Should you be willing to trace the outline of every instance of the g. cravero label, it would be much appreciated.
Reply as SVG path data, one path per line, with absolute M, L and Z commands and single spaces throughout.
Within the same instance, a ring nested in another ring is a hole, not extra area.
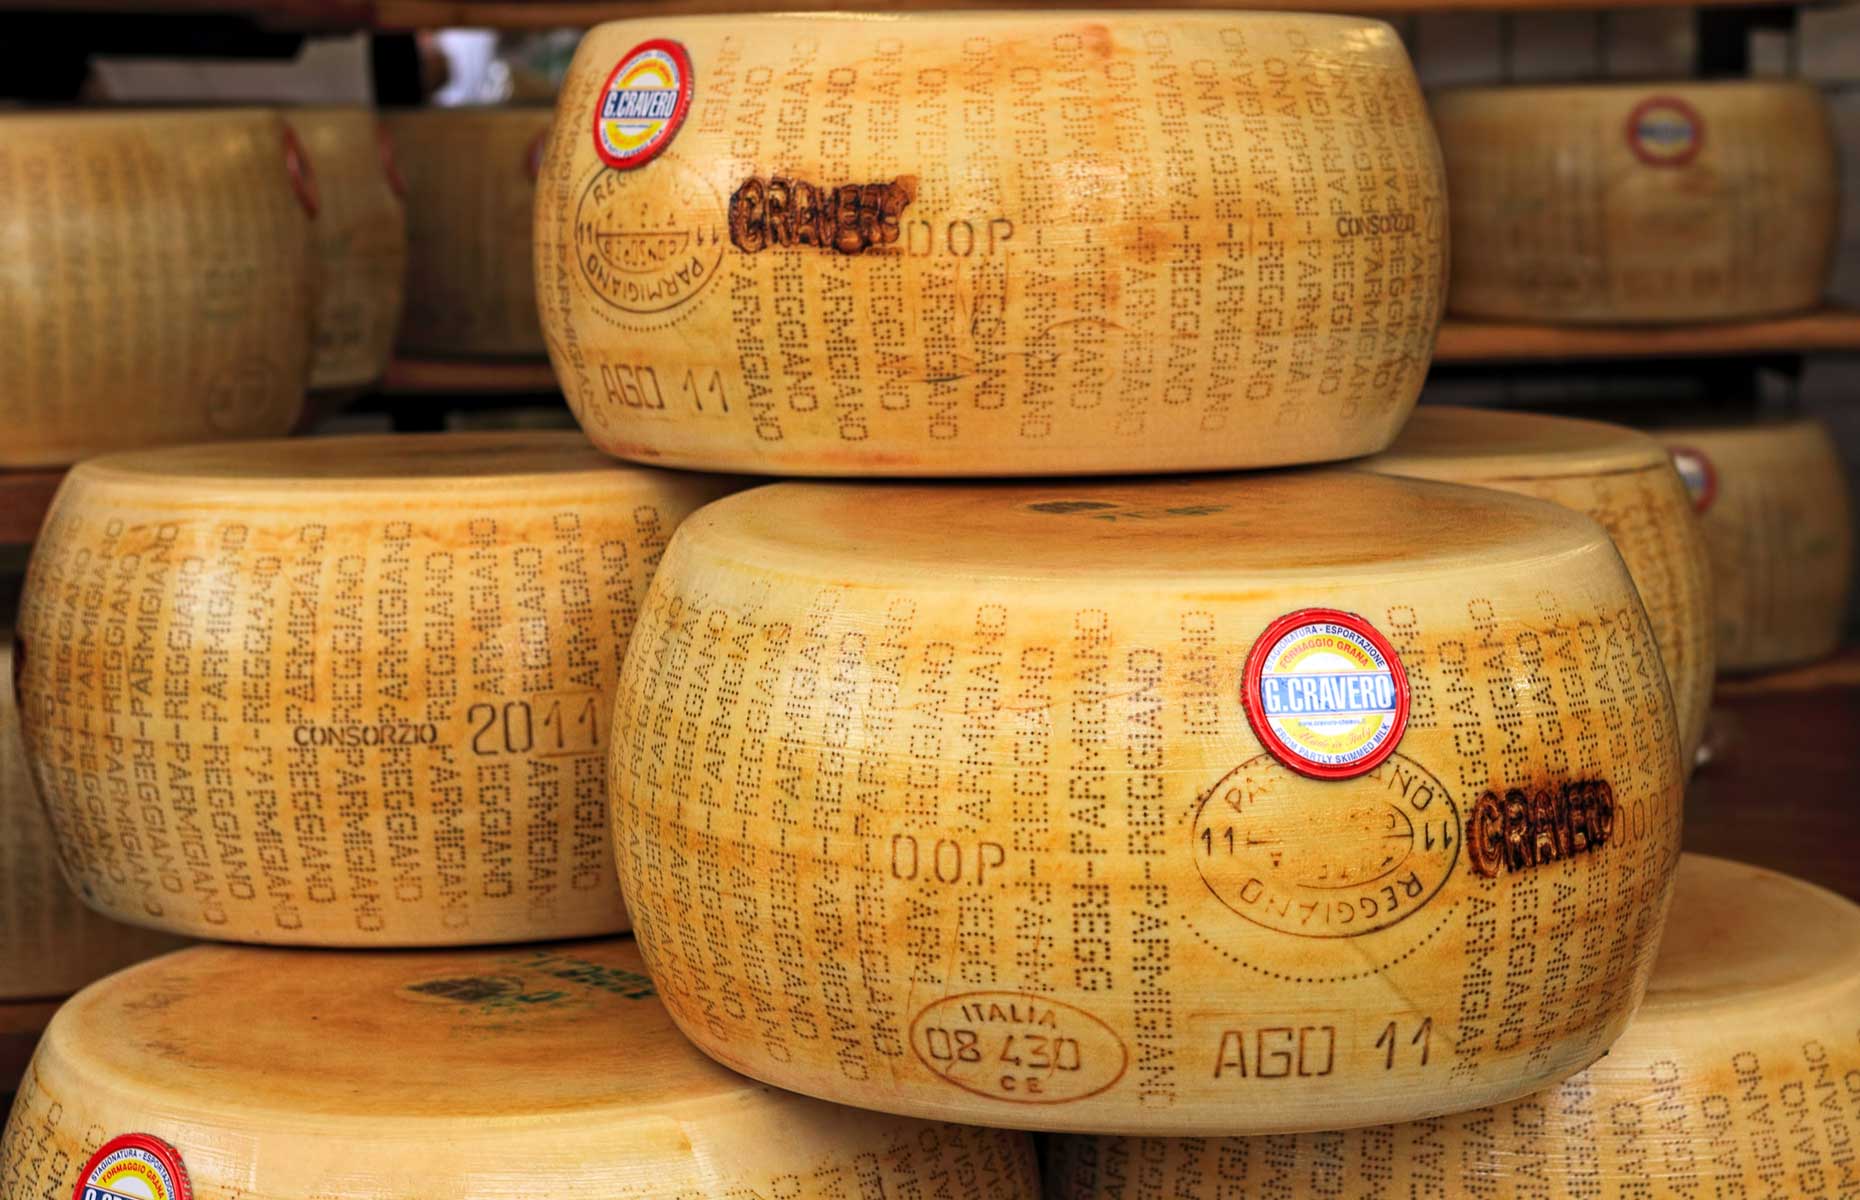
M 934 1002 L 920 1011 L 911 1026 L 912 1046 L 923 1065 L 945 1081 L 979 1096 L 1020 1103 L 1056 1104 L 1083 1099 L 1112 1087 L 1128 1067 L 1128 1050 L 1110 1026 L 1085 1011 L 1049 998 L 1016 992 L 977 992 L 951 996 Z
M 1691 499 L 1695 511 L 1701 514 L 1709 510 L 1715 500 L 1718 488 L 1717 473 L 1712 461 L 1704 452 L 1690 446 L 1670 446 L 1669 453 L 1676 469 Z
M 632 170 L 648 163 L 668 146 L 685 119 L 692 98 L 694 73 L 688 53 L 680 43 L 665 39 L 652 39 L 635 47 L 618 62 L 599 92 L 593 119 L 593 138 L 597 155 L 606 165 L 617 170 Z
M 1272 756 L 1298 773 L 1320 779 L 1345 779 L 1367 773 L 1394 751 L 1405 728 L 1409 704 L 1408 679 L 1391 645 L 1364 618 L 1334 609 L 1303 609 L 1273 621 L 1255 641 L 1243 672 L 1242 701 L 1253 729 Z
M 110 1139 L 86 1161 L 74 1187 L 73 1200 L 192 1200 L 191 1184 L 179 1151 L 166 1141 L 149 1134 L 129 1133 Z

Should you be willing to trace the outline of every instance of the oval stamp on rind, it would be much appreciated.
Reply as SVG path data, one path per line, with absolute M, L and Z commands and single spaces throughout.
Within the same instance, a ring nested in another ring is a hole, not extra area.
M 945 1082 L 977 1095 L 1015 1103 L 1056 1104 L 1084 1099 L 1109 1089 L 1126 1073 L 1129 1049 L 1110 1026 L 1086 1011 L 1056 1000 L 1026 993 L 982 991 L 946 997 L 923 1008 L 911 1024 L 911 1043 L 921 1063 Z
M 1229 772 L 1200 802 L 1191 828 L 1196 866 L 1208 888 L 1228 909 L 1264 929 L 1307 938 L 1349 938 L 1385 930 L 1424 908 L 1455 871 L 1462 838 L 1461 814 L 1446 787 L 1421 765 L 1397 753 L 1363 776 L 1315 788 L 1269 755 L 1260 755 Z
M 727 237 L 725 205 L 720 193 L 707 179 L 672 155 L 661 160 L 659 177 L 648 184 L 636 182 L 637 177 L 606 169 L 596 170 L 580 189 L 572 232 L 572 248 L 581 281 L 593 296 L 619 314 L 622 327 L 651 328 L 697 297 L 720 271 Z

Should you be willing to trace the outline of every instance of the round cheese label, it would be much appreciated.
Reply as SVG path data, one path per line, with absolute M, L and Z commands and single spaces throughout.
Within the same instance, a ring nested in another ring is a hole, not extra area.
M 79 1175 L 72 1200 L 192 1200 L 191 1186 L 179 1151 L 165 1141 L 148 1134 L 132 1133 L 113 1138 L 92 1155 Z
M 666 148 L 682 124 L 691 103 L 694 73 L 688 53 L 678 42 L 654 38 L 635 47 L 613 69 L 598 95 L 593 127 L 594 144 L 598 157 L 611 168 L 626 170 L 643 166 Z
M 1708 510 L 1715 499 L 1718 487 L 1716 471 L 1710 459 L 1703 451 L 1687 446 L 1671 446 L 1669 450 L 1673 463 L 1692 501 L 1694 509 L 1701 514 Z
M 308 214 L 314 218 L 320 210 L 320 199 L 311 162 L 295 131 L 287 126 L 284 131 L 283 154 L 293 188 L 300 202 Z
M 1703 120 L 1697 109 L 1684 100 L 1673 96 L 1654 96 L 1643 101 L 1632 110 L 1627 121 L 1626 132 L 1630 148 L 1641 162 L 1654 166 L 1680 166 L 1690 162 L 1698 155 L 1703 143 Z
M 1323 779 L 1344 779 L 1369 773 L 1395 750 L 1407 723 L 1410 699 L 1407 677 L 1390 643 L 1364 618 L 1335 609 L 1313 608 L 1289 613 L 1270 624 L 1257 639 L 1244 667 L 1242 699 L 1250 724 L 1274 758 L 1300 774 Z

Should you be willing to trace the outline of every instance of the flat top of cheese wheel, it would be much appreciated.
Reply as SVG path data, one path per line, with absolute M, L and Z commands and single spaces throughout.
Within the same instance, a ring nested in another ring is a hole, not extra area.
M 1668 461 L 1667 451 L 1657 440 L 1631 429 L 1590 420 L 1466 407 L 1425 405 L 1418 408 L 1389 450 L 1362 462 L 1373 469 L 1424 478 L 1495 481 L 1500 479 L 1588 476 L 1660 466 Z
M 772 1091 L 712 1063 L 674 1029 L 630 938 L 462 951 L 333 952 L 202 945 L 136 965 L 80 992 L 55 1018 L 47 1037 L 81 1077 L 99 1087 L 129 1089 L 153 1104 L 185 1114 L 270 1112 L 296 1119 L 364 1120 L 388 1117 L 458 1121 L 596 1116 L 612 1119 Z
M 843 571 L 856 562 L 859 581 L 878 571 L 903 572 L 929 583 L 949 578 L 1061 576 L 1079 581 L 1160 574 L 1232 585 L 1238 578 L 1386 576 L 1390 572 L 1436 573 L 1540 562 L 1608 545 L 1606 534 L 1585 516 L 1540 501 L 1485 489 L 1322 468 L 1243 475 L 1096 481 L 1063 480 L 1022 483 L 873 485 L 815 482 L 777 484 L 737 494 L 693 515 L 676 536 L 784 570 L 804 562 Z
M 951 22 L 949 13 L 927 9 L 918 11 L 809 11 L 722 13 L 622 18 L 601 23 L 594 28 L 619 32 L 635 28 L 645 37 L 669 19 L 683 26 L 714 26 L 739 29 L 747 22 L 795 24 L 854 24 L 874 27 L 924 25 L 943 31 L 997 24 L 1025 25 L 1044 24 L 1088 35 L 1094 25 L 1137 22 L 1149 25 L 1170 24 L 1268 24 L 1277 27 L 1313 28 L 1327 26 L 1341 30 L 1369 26 L 1394 34 L 1393 27 L 1383 20 L 1345 14 L 1263 11 L 1127 10 L 982 10 L 962 12 L 958 21 Z
M 643 477 L 667 474 L 621 464 L 596 450 L 579 431 L 532 430 L 503 432 L 371 435 L 280 439 L 203 444 L 108 455 L 75 466 L 71 476 L 92 481 L 156 483 L 180 487 L 194 481 L 254 488 L 379 485 L 401 488 L 448 487 L 470 480 L 513 480 L 524 477 L 564 477 L 588 473 L 610 479 L 631 473 Z
M 1805 1004 L 1820 990 L 1851 990 L 1860 972 L 1860 906 L 1817 886 L 1768 869 L 1690 853 L 1682 858 L 1667 926 L 1639 1019 L 1645 1021 L 1650 1014 L 1677 1015 L 1690 1011 L 1747 1010 L 1756 996 L 1790 997 Z

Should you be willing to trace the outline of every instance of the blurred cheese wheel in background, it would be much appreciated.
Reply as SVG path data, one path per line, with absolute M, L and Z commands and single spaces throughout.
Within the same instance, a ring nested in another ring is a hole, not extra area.
M 315 228 L 320 277 L 311 388 L 318 391 L 358 389 L 381 378 L 387 368 L 401 314 L 407 265 L 407 234 L 401 182 L 387 135 L 372 110 L 361 107 L 292 109 L 287 115 L 315 166 L 320 206 Z
M 604 758 L 615 675 L 647 581 L 675 524 L 730 485 L 720 479 L 624 467 L 595 452 L 577 432 L 297 439 L 156 451 L 86 461 L 68 474 L 36 547 L 20 609 L 20 694 L 30 765 L 57 829 L 68 874 L 94 908 L 127 921 L 213 939 L 332 945 L 463 944 L 609 933 L 626 927 L 606 826 Z
M 297 421 L 310 367 L 314 274 L 312 235 L 313 181 L 300 145 L 275 111 L 232 110 L 0 115 L 0 354 L 0 467 L 60 465 L 109 451 L 182 442 L 283 434 Z
M 618 686 L 611 767 L 617 852 L 637 934 L 674 1019 L 709 1054 L 778 1086 L 879 1110 L 1017 1128 L 1204 1133 L 1328 1128 L 1436 1113 L 1517 1096 L 1567 1076 L 1602 1054 L 1638 1001 L 1663 917 L 1678 842 L 1681 769 L 1669 688 L 1631 579 L 1603 529 L 1577 512 L 1493 490 L 1333 470 L 1219 478 L 981 485 L 774 484 L 711 504 L 679 529 L 651 589 Z
M 1703 734 L 1714 674 L 1709 560 L 1690 496 L 1661 441 L 1625 427 L 1578 419 L 1427 404 L 1418 408 L 1390 450 L 1361 464 L 1367 469 L 1395 475 L 1498 488 L 1544 499 L 1588 514 L 1608 531 L 1628 567 L 1648 613 L 1671 682 L 1686 762 L 1692 763 Z
M 1351 1196 L 1578 1196 L 1604 1200 L 1691 1200 L 1695 1197 L 1842 1195 L 1856 1183 L 1854 1145 L 1860 1133 L 1860 910 L 1847 900 L 1779 873 L 1718 859 L 1687 854 L 1678 868 L 1671 917 L 1641 1011 L 1604 1060 L 1561 1086 L 1510 1104 L 1422 1122 L 1289 1137 L 1199 1140 L 1065 1137 L 1050 1142 L 1048 1200 L 1141 1200 L 1268 1195 L 1296 1200 Z
M 469 108 L 388 112 L 382 114 L 405 182 L 409 263 L 404 316 L 397 343 L 401 354 L 443 357 L 542 357 L 546 351 L 537 313 L 537 294 L 532 272 L 532 212 L 537 166 L 553 115 L 547 107 L 529 108 Z
M 609 453 L 662 465 L 798 475 L 1042 475 L 1256 467 L 1348 458 L 1384 448 L 1412 407 L 1431 357 L 1445 277 L 1444 175 L 1423 99 L 1399 37 L 1386 23 L 1336 15 L 1092 11 L 1088 13 L 832 14 L 656 18 L 610 22 L 584 37 L 563 87 L 536 200 L 536 290 L 557 376 L 584 429 Z
M 1699 510 L 1712 569 L 1718 666 L 1725 671 L 1756 671 L 1813 661 L 1836 651 L 1846 622 L 1853 549 L 1848 487 L 1837 451 L 1824 425 L 1810 418 L 1742 424 L 1661 427 L 1657 433 L 1668 445 Z
M 1482 87 L 1445 91 L 1431 98 L 1450 185 L 1453 247 L 1449 304 L 1453 314 L 1478 318 L 1579 322 L 1682 322 L 1748 318 L 1800 311 L 1819 304 L 1831 268 L 1838 206 L 1838 172 L 1825 103 L 1816 87 L 1790 81 Z
M 137 1134 L 152 1166 L 188 1188 L 151 1193 L 211 1200 L 306 1200 L 336 1196 L 441 1196 L 483 1200 L 742 1200 L 751 1196 L 825 1200 L 858 1196 L 946 1196 L 954 1200 L 1037 1200 L 1038 1182 L 1029 1137 L 862 1113 L 777 1091 L 722 1070 L 690 1047 L 668 1020 L 630 940 L 434 953 L 312 953 L 242 947 L 197 947 L 133 968 L 81 993 L 53 1020 L 22 1089 L 0 1155 L 0 1173 L 14 1195 L 69 1196 L 110 1181 L 109 1152 Z

